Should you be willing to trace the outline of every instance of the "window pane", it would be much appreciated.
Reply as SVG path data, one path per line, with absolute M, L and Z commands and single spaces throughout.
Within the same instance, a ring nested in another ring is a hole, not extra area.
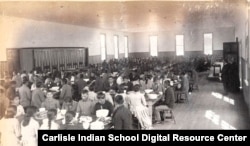
M 115 59 L 118 59 L 119 53 L 118 49 L 119 51 L 118 46 L 118 36 L 114 36 L 114 54 L 115 52 L 114 56 L 115 54 Z
M 176 55 L 179 56 L 183 56 L 184 54 L 184 35 L 176 35 Z
M 212 33 L 207 33 L 209 34 L 204 34 L 204 54 L 208 55 L 212 55 Z
M 124 41 L 125 47 L 125 58 L 129 57 L 128 56 L 128 37 L 124 37 L 124 39 L 125 43 Z
M 153 56 L 158 56 L 157 43 L 157 36 L 150 36 L 150 55 Z
M 101 59 L 102 61 L 106 59 L 106 36 L 103 34 L 102 33 L 100 37 L 101 39 Z
M 184 47 L 182 46 L 176 46 L 176 55 L 179 56 L 183 56 L 184 54 Z

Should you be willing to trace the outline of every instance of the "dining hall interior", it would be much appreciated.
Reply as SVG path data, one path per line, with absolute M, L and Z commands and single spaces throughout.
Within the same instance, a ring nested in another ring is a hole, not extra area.
M 20 135 L 15 135 L 11 145 L 17 145 L 19 138 L 24 142 L 32 134 L 31 129 L 101 129 L 170 130 L 174 129 L 185 130 L 207 129 L 232 130 L 242 130 L 250 128 L 250 62 L 249 39 L 250 5 L 248 0 L 162 0 L 158 1 L 120 0 L 90 1 L 86 0 L 70 1 L 27 1 L 22 0 L 18 1 L 0 1 L 0 70 L 1 89 L 0 108 L 0 125 L 1 139 L 6 138 L 4 129 L 13 128 L 18 131 Z M 2 140 L 3 145 L 9 145 Z M 34 146 L 36 142 L 34 138 Z

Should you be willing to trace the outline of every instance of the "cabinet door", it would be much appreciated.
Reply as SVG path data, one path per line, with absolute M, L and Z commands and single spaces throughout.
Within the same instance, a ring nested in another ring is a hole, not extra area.
M 232 56 L 237 63 L 238 65 L 239 63 L 239 46 L 238 42 L 225 42 L 227 43 L 223 43 L 223 57 L 225 60 L 228 56 Z
M 33 71 L 34 63 L 33 57 L 34 59 L 33 53 L 33 49 L 21 49 L 20 52 L 20 59 L 21 69 L 22 71 L 25 70 L 28 72 L 30 72 L 32 69 Z
M 7 60 L 8 64 L 9 72 L 11 72 L 15 71 L 16 72 L 20 71 L 20 60 L 19 62 L 20 58 L 20 53 L 18 52 L 21 52 L 17 49 L 7 49 Z

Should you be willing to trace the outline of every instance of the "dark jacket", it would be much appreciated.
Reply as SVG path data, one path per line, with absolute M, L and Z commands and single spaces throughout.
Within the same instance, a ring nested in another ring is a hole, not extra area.
M 161 100 L 154 105 L 157 106 L 162 105 L 166 105 L 170 108 L 173 109 L 174 107 L 175 100 L 175 96 L 174 91 L 172 87 L 168 87 L 165 91 L 163 96 L 162 99 L 164 100 Z
M 78 87 L 78 94 L 81 95 L 81 92 L 83 89 L 87 84 L 83 79 L 79 79 L 76 83 Z
M 122 83 L 119 87 L 119 91 L 122 92 L 124 91 L 122 90 L 132 91 L 133 86 L 134 85 L 130 82 L 126 83 Z
M 114 127 L 115 130 L 131 130 L 132 128 L 132 115 L 130 111 L 123 105 L 119 107 L 114 111 L 113 115 L 112 120 Z
M 104 104 L 100 104 L 99 102 L 96 103 L 94 107 L 94 113 L 96 116 L 96 111 L 101 109 L 105 109 L 109 110 L 109 112 L 108 116 L 112 116 L 111 115 L 113 112 L 113 108 L 114 110 L 113 106 L 110 102 L 106 100 Z
M 103 89 L 107 92 L 111 89 L 115 90 L 117 93 L 118 89 L 118 85 L 114 82 L 111 86 L 109 83 L 105 83 L 103 88 L 105 88 Z

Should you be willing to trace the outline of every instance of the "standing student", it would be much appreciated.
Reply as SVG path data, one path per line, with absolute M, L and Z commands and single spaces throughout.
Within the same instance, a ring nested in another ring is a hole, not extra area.
M 21 123 L 21 127 L 22 141 L 22 145 L 25 146 L 37 146 L 38 144 L 38 134 L 39 124 L 34 118 L 34 114 L 35 114 L 37 110 L 36 107 L 32 106 L 30 106 L 26 108 L 26 113 L 24 119 Z
M 6 97 L 4 93 L 5 93 L 5 92 L 4 88 L 0 88 L 0 120 L 4 115 L 5 111 L 9 105 L 9 101 L 10 102 L 8 98 Z
M 57 109 L 49 109 L 47 113 L 47 118 L 43 120 L 42 124 L 40 128 L 42 130 L 58 130 L 60 126 L 55 122 L 57 114 Z
M 21 122 L 21 121 L 23 117 L 23 115 L 25 115 L 24 109 L 22 105 L 20 105 L 20 100 L 18 96 L 17 96 L 13 99 L 14 100 L 10 102 L 10 105 L 13 105 L 17 107 L 17 111 L 15 117 L 16 118 Z
M 29 83 L 28 79 L 25 75 L 23 79 L 23 85 L 19 88 L 18 92 L 19 90 L 20 101 L 20 103 L 23 107 L 25 111 L 27 107 L 31 105 L 31 91 L 29 87 L 28 88 Z
M 229 91 L 229 86 L 230 78 L 229 73 L 230 65 L 227 60 L 228 59 L 224 60 L 224 64 L 221 72 L 221 77 L 224 89 L 224 95 L 227 95 Z
M 17 110 L 16 106 L 11 105 L 11 106 L 8 107 L 4 116 L 3 119 L 0 120 L 0 128 L 1 142 L 1 146 L 21 146 L 21 141 L 20 143 L 21 135 L 20 124 L 18 120 L 15 118 L 16 110 Z
M 80 74 L 80 78 L 79 79 L 76 83 L 76 84 L 78 88 L 78 94 L 80 97 L 81 93 L 81 92 L 87 84 L 83 79 L 84 75 L 83 77 L 83 74 Z
M 114 129 L 117 130 L 131 130 L 132 128 L 132 115 L 130 111 L 124 106 L 124 100 L 122 96 L 121 95 L 117 95 L 114 100 L 115 102 L 115 109 L 113 113 L 112 120 L 113 126 L 114 124 Z
M 32 106 L 36 106 L 37 108 L 41 108 L 42 102 L 44 102 L 46 96 L 44 92 L 41 90 L 42 82 L 37 82 L 36 84 L 36 88 L 32 93 L 32 99 L 31 104 Z
M 67 84 L 67 79 L 63 78 L 65 79 L 62 79 L 62 86 L 60 94 L 60 98 L 59 102 L 60 100 L 60 104 L 61 106 L 66 97 L 72 97 L 72 89 L 71 85 Z

